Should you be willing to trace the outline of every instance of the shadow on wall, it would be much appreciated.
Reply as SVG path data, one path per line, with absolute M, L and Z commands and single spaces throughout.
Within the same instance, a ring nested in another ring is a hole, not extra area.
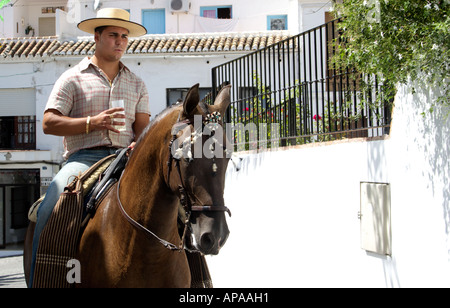
M 408 117 L 408 121 L 404 127 L 396 127 L 396 129 L 402 129 L 409 131 L 405 135 L 408 137 L 406 141 L 409 150 L 414 150 L 422 154 L 420 161 L 410 161 L 410 164 L 424 164 L 420 167 L 421 175 L 428 186 L 427 190 L 431 192 L 434 202 L 442 202 L 442 211 L 445 224 L 445 230 L 447 238 L 447 248 L 450 261 L 450 207 L 449 203 L 450 197 L 450 143 L 449 139 L 450 133 L 450 109 L 439 105 L 433 106 L 433 102 L 436 102 L 439 94 L 439 90 L 433 89 L 422 89 L 416 86 L 416 92 L 412 95 L 410 87 L 402 86 L 399 91 L 404 97 L 402 105 L 398 107 L 404 115 Z M 418 167 L 410 165 L 411 168 Z M 433 107 L 433 111 L 429 110 Z
M 387 143 L 377 144 L 373 142 L 367 143 L 368 170 L 369 178 L 375 182 L 386 182 L 391 184 L 392 193 L 393 253 L 391 257 L 368 253 L 369 256 L 376 257 L 382 260 L 386 284 L 387 287 L 400 287 L 400 282 L 412 283 L 404 274 L 398 272 L 397 263 L 405 264 L 404 254 L 413 253 L 414 244 L 408 243 L 408 237 L 417 239 L 416 245 L 420 245 L 422 239 L 416 238 L 417 235 L 422 235 L 426 238 L 444 230 L 427 231 L 423 233 L 417 223 L 432 224 L 439 223 L 440 217 L 433 218 L 433 209 L 442 209 L 443 224 L 445 228 L 445 236 L 448 260 L 450 260 L 450 153 L 450 110 L 446 109 L 441 106 L 434 106 L 434 112 L 429 111 L 433 103 L 437 101 L 438 91 L 431 89 L 421 89 L 412 94 L 409 86 L 401 86 L 396 97 L 390 139 Z M 420 269 L 423 264 L 416 264 Z M 437 250 L 436 246 L 429 246 Z
M 433 111 L 429 111 L 432 106 L 430 102 L 436 102 L 437 98 L 440 93 L 435 89 L 419 89 L 416 93 L 412 95 L 412 100 L 418 110 L 423 110 L 424 115 L 417 115 L 420 134 L 413 140 L 420 148 L 424 155 L 426 166 L 423 171 L 423 175 L 428 181 L 435 200 L 442 199 L 442 207 L 445 224 L 447 239 L 447 248 L 450 261 L 450 180 L 450 108 L 446 108 L 441 105 L 434 106 Z

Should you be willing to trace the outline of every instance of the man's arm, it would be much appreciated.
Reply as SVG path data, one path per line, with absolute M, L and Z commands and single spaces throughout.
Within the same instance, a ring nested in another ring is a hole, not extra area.
M 81 118 L 73 118 L 65 116 L 62 113 L 55 109 L 50 109 L 45 111 L 43 119 L 43 129 L 44 133 L 59 136 L 72 136 L 86 133 L 87 117 Z M 113 119 L 111 119 L 110 115 L 114 114 L 114 118 L 125 118 L 124 114 L 115 113 L 124 110 L 123 108 L 111 108 L 100 113 L 100 114 L 91 116 L 90 120 L 89 131 L 90 132 L 97 130 L 110 130 L 114 132 L 121 133 L 112 126 Z

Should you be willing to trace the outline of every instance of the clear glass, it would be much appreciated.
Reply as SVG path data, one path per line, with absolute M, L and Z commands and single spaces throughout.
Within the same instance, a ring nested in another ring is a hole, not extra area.
M 119 131 L 125 131 L 126 129 L 125 123 L 125 119 L 119 118 L 115 118 L 112 120 L 116 123 L 122 123 L 125 125 L 114 125 L 114 128 L 118 130 Z M 124 100 L 114 100 L 116 101 L 111 101 L 111 107 L 114 108 L 119 107 L 124 108 Z M 116 112 L 115 114 L 119 113 L 125 115 L 125 111 L 121 111 L 123 112 Z

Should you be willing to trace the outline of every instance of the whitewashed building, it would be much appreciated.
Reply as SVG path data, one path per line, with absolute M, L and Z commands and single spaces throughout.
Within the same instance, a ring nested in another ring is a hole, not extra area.
M 277 149 L 241 153 L 240 171 L 228 167 L 224 200 L 234 215 L 228 221 L 231 233 L 219 256 L 207 257 L 215 287 L 450 287 L 450 177 L 449 150 L 450 120 L 447 109 L 435 104 L 439 89 L 418 89 L 411 95 L 411 86 L 400 86 L 395 100 L 389 132 L 376 137 L 369 135 Z M 204 95 L 213 84 L 211 72 L 214 67 L 320 25 L 329 20 L 331 1 L 283 0 L 157 0 L 107 1 L 87 0 L 73 1 L 16 0 L 0 10 L 4 20 L 0 26 L 0 247 L 24 240 L 26 212 L 33 199 L 45 190 L 62 162 L 62 140 L 58 137 L 43 135 L 41 127 L 43 110 L 53 85 L 62 72 L 92 53 L 93 38 L 78 31 L 75 26 L 78 21 L 94 16 L 99 8 L 118 7 L 129 10 L 132 20 L 144 24 L 150 33 L 137 40 L 131 39 L 123 61 L 145 81 L 150 93 L 150 109 L 154 115 L 183 96 L 191 85 L 199 82 Z M 275 81 L 264 76 L 267 86 Z M 325 110 L 315 107 L 318 115 Z M 304 41 L 293 46 L 306 46 Z M 427 112 L 431 106 L 436 110 L 432 113 Z M 271 77 L 280 79 L 275 72 Z
M 27 224 L 26 215 L 29 205 L 45 190 L 62 163 L 62 138 L 43 134 L 41 127 L 44 108 L 55 81 L 64 71 L 78 63 L 84 57 L 93 54 L 93 36 L 88 36 L 76 28 L 76 24 L 83 19 L 95 17 L 97 9 L 109 7 L 119 7 L 129 11 L 131 20 L 145 25 L 149 34 L 138 39 L 130 39 L 129 47 L 122 61 L 144 80 L 150 93 L 150 109 L 154 116 L 184 95 L 193 84 L 200 83 L 201 94 L 206 94 L 211 88 L 211 68 L 306 30 L 324 23 L 331 6 L 330 1 L 284 0 L 280 1 L 262 0 L 151 0 L 117 1 L 71 0 L 67 1 L 20 0 L 12 1 L 0 10 L 0 14 L 4 19 L 0 26 L 0 247 L 23 240 Z

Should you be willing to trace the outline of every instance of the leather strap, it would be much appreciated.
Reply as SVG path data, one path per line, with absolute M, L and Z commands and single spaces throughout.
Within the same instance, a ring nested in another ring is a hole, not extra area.
M 229 208 L 225 206 L 192 206 L 191 209 L 191 211 L 200 212 L 206 211 L 210 211 L 215 212 L 213 211 L 227 212 L 231 218 L 231 212 Z
M 122 177 L 120 177 L 117 188 L 117 198 L 119 206 L 119 208 L 124 217 L 126 218 L 129 223 L 137 229 L 147 234 L 150 238 L 154 238 L 158 240 L 163 246 L 170 250 L 181 251 L 183 250 L 183 242 L 180 246 L 180 247 L 173 244 L 159 237 L 154 233 L 140 224 L 128 215 L 123 207 L 123 206 L 120 200 L 120 185 Z

